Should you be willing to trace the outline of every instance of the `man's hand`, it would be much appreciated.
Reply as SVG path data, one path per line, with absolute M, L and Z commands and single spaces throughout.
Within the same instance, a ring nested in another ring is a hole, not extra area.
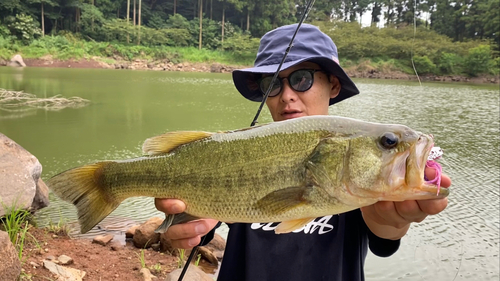
M 218 222 L 217 220 L 209 219 L 201 219 L 199 220 L 193 221 L 181 224 L 174 225 L 169 228 L 166 233 L 167 238 L 171 239 L 171 245 L 175 248 L 186 249 L 190 249 L 199 244 L 202 236 L 204 236 L 214 228 Z M 186 208 L 184 202 L 174 199 L 165 199 L 155 198 L 155 205 L 158 210 L 168 214 L 175 214 L 184 212 Z
M 441 199 L 419 200 L 410 200 L 399 202 L 380 201 L 372 205 L 361 208 L 362 214 L 365 222 L 372 232 L 379 237 L 387 239 L 396 240 L 404 236 L 408 230 L 412 222 L 421 222 L 429 215 L 433 215 L 437 214 L 445 209 L 448 202 L 446 197 Z M 451 179 L 447 176 L 443 174 L 441 180 L 441 186 L 447 188 L 451 185 Z M 435 169 L 426 169 L 425 172 L 426 177 L 431 180 L 435 178 Z

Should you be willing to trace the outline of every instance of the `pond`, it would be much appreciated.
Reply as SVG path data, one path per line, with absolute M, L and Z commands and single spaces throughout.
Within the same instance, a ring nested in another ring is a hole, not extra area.
M 453 181 L 448 208 L 438 215 L 429 217 L 422 223 L 413 225 L 402 241 L 400 251 L 388 258 L 379 258 L 369 254 L 365 266 L 367 280 L 499 280 L 499 250 L 500 208 L 499 185 L 500 181 L 499 146 L 499 86 L 432 83 L 419 84 L 415 82 L 387 80 L 355 80 L 362 94 L 330 107 L 330 114 L 376 122 L 405 124 L 417 130 L 433 134 L 436 142 L 446 153 L 440 163 Z M 182 130 L 218 131 L 249 127 L 259 104 L 247 101 L 236 92 L 229 74 L 80 69 L 34 68 L 20 69 L 1 67 L 0 72 L 0 88 L 35 94 L 39 97 L 50 97 L 56 95 L 67 97 L 77 96 L 91 101 L 91 105 L 75 109 L 69 108 L 56 111 L 41 109 L 28 109 L 21 111 L 0 111 L 0 132 L 12 139 L 36 156 L 43 166 L 42 178 L 46 180 L 60 171 L 100 160 L 122 159 L 140 156 L 142 142 L 149 137 L 169 131 Z M 141 222 L 153 216 L 162 216 L 154 207 L 153 198 L 129 198 L 100 225 L 101 229 L 120 229 L 136 222 Z M 72 223 L 77 216 L 73 206 L 59 200 L 51 194 L 51 205 L 38 213 L 38 219 L 41 225 L 62 220 Z M 273 120 L 264 109 L 258 122 L 265 123 Z

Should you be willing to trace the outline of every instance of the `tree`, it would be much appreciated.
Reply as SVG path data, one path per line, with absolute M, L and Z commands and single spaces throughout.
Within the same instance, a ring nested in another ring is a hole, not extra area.
M 41 35 L 44 36 L 45 32 L 45 20 L 44 5 L 48 5 L 52 7 L 58 6 L 60 5 L 56 2 L 52 0 L 28 0 L 27 3 L 32 4 L 40 4 L 40 8 L 41 20 L 40 18 L 41 24 Z
M 203 0 L 199 0 L 198 4 L 199 6 L 199 45 L 198 47 L 200 51 L 202 47 L 202 31 L 203 7 Z

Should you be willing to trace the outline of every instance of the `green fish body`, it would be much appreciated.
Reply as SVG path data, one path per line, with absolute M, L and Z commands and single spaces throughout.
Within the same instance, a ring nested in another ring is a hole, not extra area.
M 146 140 L 142 148 L 149 156 L 125 160 L 100 162 L 66 171 L 50 179 L 47 184 L 53 192 L 61 198 L 72 203 L 77 207 L 82 233 L 87 232 L 117 207 L 124 199 L 135 196 L 147 196 L 159 198 L 175 198 L 186 202 L 185 216 L 172 222 L 172 216 L 163 226 L 162 232 L 171 224 L 199 218 L 211 218 L 226 222 L 282 222 L 276 229 L 277 233 L 290 232 L 305 225 L 316 217 L 341 213 L 372 204 L 381 200 L 401 201 L 411 199 L 425 199 L 446 197 L 449 190 L 425 182 L 423 174 L 427 157 L 433 145 L 432 138 L 402 125 L 376 124 L 348 118 L 329 116 L 310 116 L 227 132 L 213 133 L 192 131 L 186 132 L 171 132 Z

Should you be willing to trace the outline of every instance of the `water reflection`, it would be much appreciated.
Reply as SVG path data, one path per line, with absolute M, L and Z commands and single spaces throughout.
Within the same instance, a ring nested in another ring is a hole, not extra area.
M 369 256 L 366 265 L 367 280 L 499 280 L 499 254 L 500 204 L 499 103 L 498 87 L 468 86 L 453 84 L 423 84 L 395 81 L 357 80 L 361 94 L 330 108 L 330 114 L 377 122 L 405 124 L 415 129 L 434 135 L 437 145 L 444 149 L 445 155 L 441 161 L 445 171 L 453 180 L 448 208 L 441 214 L 427 218 L 423 223 L 413 225 L 396 254 L 386 259 Z M 229 74 L 179 73 L 104 70 L 52 69 L 25 69 L 21 78 L 19 72 L 0 67 L 0 87 L 43 95 L 79 96 L 93 101 L 90 106 L 79 109 L 67 109 L 56 112 L 37 111 L 20 119 L 12 119 L 0 111 L 0 131 L 20 144 L 35 155 L 42 162 L 44 179 L 66 169 L 100 160 L 132 158 L 141 155 L 140 146 L 146 138 L 168 131 L 179 130 L 196 130 L 215 131 L 241 128 L 249 125 L 258 107 L 255 103 L 248 102 L 236 94 Z M 153 198 L 141 198 L 127 199 L 100 227 L 110 230 L 135 221 L 141 222 L 152 216 L 164 216 L 154 208 Z M 74 207 L 51 196 L 51 206 L 39 213 L 39 220 L 57 222 L 60 216 L 70 221 L 76 218 Z M 269 114 L 265 110 L 259 121 L 263 123 L 271 121 Z

